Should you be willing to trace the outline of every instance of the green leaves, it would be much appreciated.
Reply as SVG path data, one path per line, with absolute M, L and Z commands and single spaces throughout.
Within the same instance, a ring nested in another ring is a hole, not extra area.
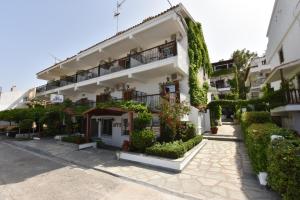
M 212 72 L 212 68 L 206 44 L 204 40 L 201 24 L 193 22 L 190 18 L 186 18 L 186 22 L 188 26 L 188 41 L 189 47 L 188 52 L 190 64 L 189 71 L 189 92 L 191 100 L 191 104 L 194 106 L 206 105 L 207 101 L 207 95 L 208 87 L 201 86 L 198 77 L 199 71 L 201 67 L 206 74 L 210 75 Z

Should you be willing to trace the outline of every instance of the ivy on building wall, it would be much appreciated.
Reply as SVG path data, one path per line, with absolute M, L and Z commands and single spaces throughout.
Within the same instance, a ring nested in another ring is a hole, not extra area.
M 202 30 L 201 24 L 195 22 L 189 18 L 185 18 L 188 28 L 188 46 L 189 44 L 188 52 L 190 64 L 189 69 L 189 92 L 191 100 L 191 105 L 198 107 L 202 106 L 207 104 L 207 94 L 209 86 L 207 82 L 200 86 L 199 75 L 199 70 L 202 68 L 204 72 L 210 76 L 212 72 L 212 67 L 211 65 L 207 48 L 204 38 Z

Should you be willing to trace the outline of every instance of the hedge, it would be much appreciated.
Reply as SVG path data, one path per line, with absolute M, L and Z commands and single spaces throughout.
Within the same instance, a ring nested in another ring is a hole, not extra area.
M 285 200 L 294 200 L 299 199 L 300 195 L 300 138 L 291 140 L 285 139 L 281 139 L 273 141 L 271 145 L 269 145 L 268 154 L 268 163 L 269 161 L 268 170 L 268 183 L 272 189 L 280 193 Z
M 271 122 L 271 117 L 269 112 L 246 112 L 241 115 L 241 122 L 242 128 L 246 128 L 250 125 L 254 123 L 266 123 Z
M 167 143 L 157 143 L 154 145 L 150 147 L 146 148 L 146 153 L 150 155 L 158 156 L 167 158 L 176 159 L 184 156 L 184 154 L 202 141 L 202 136 L 199 135 L 191 139 L 186 142 L 178 141 Z
M 85 137 L 84 139 L 82 136 L 65 136 L 67 137 L 63 137 L 62 140 L 64 142 L 72 143 L 77 144 L 82 144 L 86 143 Z
M 276 191 L 282 195 L 283 199 L 288 200 L 294 200 L 299 199 L 300 193 L 300 138 L 293 131 L 282 128 L 280 128 L 274 124 L 269 122 L 270 118 L 268 113 L 258 112 L 251 112 L 249 113 L 243 113 L 242 122 L 244 132 L 245 142 L 253 169 L 257 173 L 265 170 L 268 174 L 268 185 L 275 191 Z M 276 139 L 271 143 L 271 135 L 278 135 L 283 136 L 283 139 Z
M 248 153 L 253 169 L 256 173 L 261 172 L 263 172 L 267 170 L 267 148 L 270 141 L 270 137 L 274 131 L 274 130 L 279 129 L 275 124 L 269 123 L 261 123 L 259 124 L 253 124 L 249 126 L 246 130 L 244 134 L 245 143 L 247 148 Z

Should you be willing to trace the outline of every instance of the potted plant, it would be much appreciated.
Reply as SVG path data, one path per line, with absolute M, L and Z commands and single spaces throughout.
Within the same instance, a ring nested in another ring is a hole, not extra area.
M 129 151 L 130 143 L 128 140 L 124 140 L 123 142 L 122 149 L 124 151 Z
M 216 126 L 212 126 L 211 129 L 211 133 L 213 134 L 217 134 L 218 130 L 218 127 Z
M 212 123 L 211 128 L 211 133 L 213 134 L 217 134 L 218 130 L 218 126 L 217 128 L 216 123 Z

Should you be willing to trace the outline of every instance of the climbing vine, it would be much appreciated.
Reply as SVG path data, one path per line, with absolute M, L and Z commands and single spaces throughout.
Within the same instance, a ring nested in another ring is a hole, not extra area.
M 212 67 L 211 65 L 207 48 L 204 38 L 201 25 L 200 23 L 193 22 L 190 18 L 186 18 L 186 22 L 188 27 L 188 45 L 189 43 L 188 53 L 190 62 L 189 71 L 189 92 L 191 100 L 191 105 L 198 107 L 207 104 L 207 94 L 209 86 L 206 82 L 201 87 L 198 76 L 199 74 L 199 70 L 202 68 L 204 72 L 210 76 L 212 72 Z

